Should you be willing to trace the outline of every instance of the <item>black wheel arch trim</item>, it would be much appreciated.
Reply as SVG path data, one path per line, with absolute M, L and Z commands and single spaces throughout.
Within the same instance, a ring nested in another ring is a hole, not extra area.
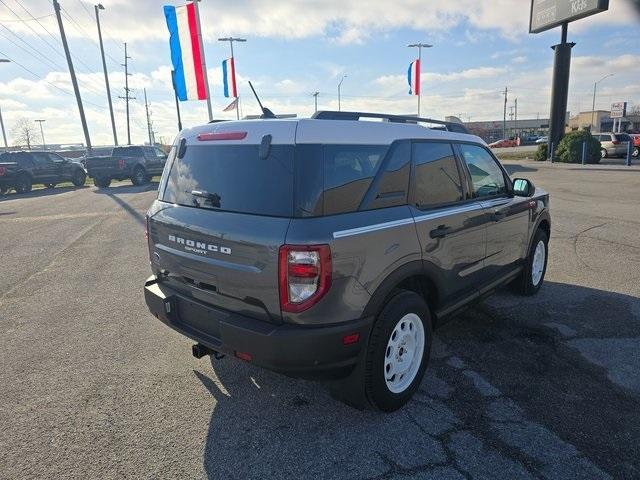
M 436 281 L 437 277 L 437 268 L 429 263 L 421 260 L 414 260 L 406 263 L 392 271 L 380 284 L 373 293 L 363 312 L 362 317 L 375 317 L 381 311 L 390 295 L 403 281 L 415 276 L 422 276 L 435 286 L 436 292 L 428 292 L 437 298 L 438 281 Z M 432 310 L 432 315 L 437 305 L 428 305 Z

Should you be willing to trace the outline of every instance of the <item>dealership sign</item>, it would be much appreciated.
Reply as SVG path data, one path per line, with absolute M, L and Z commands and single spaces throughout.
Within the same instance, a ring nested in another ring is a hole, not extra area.
M 611 104 L 611 111 L 610 118 L 622 118 L 626 116 L 627 102 L 616 102 Z
M 531 33 L 539 33 L 572 21 L 580 19 L 607 10 L 609 5 L 609 0 L 532 0 L 529 31 Z

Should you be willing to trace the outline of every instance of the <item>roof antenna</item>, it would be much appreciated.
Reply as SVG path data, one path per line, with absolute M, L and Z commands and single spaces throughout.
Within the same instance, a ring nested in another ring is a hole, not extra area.
M 248 82 L 255 97 L 261 109 L 262 113 L 261 117 L 259 118 L 266 119 L 273 119 L 277 118 L 275 114 L 269 109 L 263 106 L 250 80 Z

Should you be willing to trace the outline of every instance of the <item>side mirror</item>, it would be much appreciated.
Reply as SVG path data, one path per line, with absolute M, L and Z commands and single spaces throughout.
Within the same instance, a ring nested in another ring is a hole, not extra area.
M 522 197 L 531 197 L 535 191 L 535 187 L 533 183 L 527 179 L 517 178 L 513 180 L 513 191 L 514 195 Z

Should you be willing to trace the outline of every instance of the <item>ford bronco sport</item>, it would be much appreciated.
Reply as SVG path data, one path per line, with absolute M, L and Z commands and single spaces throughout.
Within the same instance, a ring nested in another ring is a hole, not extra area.
M 429 359 L 433 329 L 461 309 L 510 282 L 520 294 L 531 295 L 540 289 L 545 274 L 550 228 L 547 194 L 525 179 L 512 179 L 480 138 L 467 134 L 462 125 L 419 119 L 436 127 L 428 128 L 411 117 L 350 112 L 320 112 L 310 119 L 224 121 L 181 131 L 172 148 L 159 186 L 159 194 L 147 213 L 147 232 L 152 276 L 145 281 L 145 300 L 151 312 L 164 323 L 197 342 L 192 351 L 196 357 L 229 355 L 290 376 L 333 379 L 333 395 L 355 406 L 369 404 L 383 411 L 394 411 L 407 402 L 419 386 Z M 383 121 L 361 121 L 369 116 Z

